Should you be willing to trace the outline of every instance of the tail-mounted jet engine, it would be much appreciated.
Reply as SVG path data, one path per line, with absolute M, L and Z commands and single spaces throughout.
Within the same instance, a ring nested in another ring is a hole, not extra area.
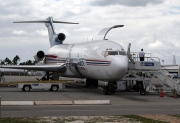
M 60 33 L 58 34 L 57 35 L 57 36 L 55 40 L 55 41 L 59 42 L 63 42 L 64 41 L 66 37 L 65 34 L 61 33 Z
M 38 51 L 36 55 L 34 57 L 35 61 L 38 62 L 42 60 L 43 60 L 44 56 L 45 58 L 45 53 L 42 51 Z

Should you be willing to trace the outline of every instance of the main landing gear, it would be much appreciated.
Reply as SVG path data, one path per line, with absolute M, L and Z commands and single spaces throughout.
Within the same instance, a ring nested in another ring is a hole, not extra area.
M 116 82 L 108 82 L 108 86 L 104 87 L 103 89 L 103 93 L 106 95 L 110 95 L 115 93 L 116 91 L 117 86 L 116 88 Z
M 93 86 L 94 87 L 98 87 L 98 80 L 94 79 L 87 78 L 86 81 L 86 86 L 88 87 Z

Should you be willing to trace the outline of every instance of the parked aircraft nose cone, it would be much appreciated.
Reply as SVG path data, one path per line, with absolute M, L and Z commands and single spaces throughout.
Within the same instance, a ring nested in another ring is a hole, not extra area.
M 128 70 L 128 58 L 125 56 L 121 56 L 123 57 L 119 57 L 113 58 L 112 63 L 112 69 L 114 78 L 118 79 L 122 79 L 120 78 L 124 77 Z

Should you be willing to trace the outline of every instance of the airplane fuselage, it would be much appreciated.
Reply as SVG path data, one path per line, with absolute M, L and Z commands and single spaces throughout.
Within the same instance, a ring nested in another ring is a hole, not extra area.
M 63 73 L 61 73 L 61 76 L 69 77 L 86 78 L 90 78 L 94 79 L 101 80 L 113 81 L 118 80 L 123 77 L 126 73 L 128 68 L 128 59 L 126 54 L 122 46 L 114 42 L 107 40 L 98 40 L 96 41 L 87 42 L 76 44 L 62 44 L 51 47 L 46 56 L 46 63 L 49 64 L 59 64 L 66 63 L 66 71 Z

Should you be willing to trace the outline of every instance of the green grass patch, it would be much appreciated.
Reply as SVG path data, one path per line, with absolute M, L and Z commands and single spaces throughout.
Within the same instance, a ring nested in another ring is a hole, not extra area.
M 0 118 L 0 123 L 40 123 L 38 121 L 40 120 L 37 118 Z
M 147 118 L 135 115 L 122 115 L 123 117 L 133 119 L 137 121 L 139 121 L 143 123 L 170 123 L 168 122 L 159 121 Z
M 169 116 L 180 118 L 180 114 L 176 114 L 175 115 L 171 115 Z

